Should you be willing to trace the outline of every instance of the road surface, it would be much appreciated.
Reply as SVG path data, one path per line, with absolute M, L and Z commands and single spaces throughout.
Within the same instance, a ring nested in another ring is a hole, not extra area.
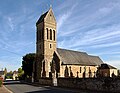
M 94 91 L 95 92 L 86 91 L 78 90 L 68 89 L 55 87 L 47 86 L 34 86 L 26 83 L 22 83 L 19 81 L 5 81 L 4 83 L 5 87 L 6 87 L 11 91 L 14 93 L 104 93 L 102 92 L 96 92 Z
M 70 90 L 59 88 L 47 86 L 38 86 L 40 87 L 30 85 L 28 84 L 22 83 L 19 81 L 8 81 L 4 82 L 5 86 L 11 91 L 14 93 L 75 93 L 75 90 L 74 92 L 71 90 Z

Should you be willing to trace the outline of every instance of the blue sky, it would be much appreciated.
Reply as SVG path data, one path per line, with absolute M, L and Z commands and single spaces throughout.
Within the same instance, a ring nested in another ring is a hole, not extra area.
M 12 70 L 17 70 L 20 66 L 21 68 L 22 60 L 22 56 L 23 56 L 28 53 L 32 53 L 35 52 L 36 44 L 36 25 L 35 27 L 36 22 L 42 13 L 46 12 L 51 4 L 57 21 L 57 38 L 58 44 L 57 42 L 58 47 L 63 48 L 87 52 L 89 54 L 96 55 L 100 56 L 103 61 L 112 65 L 119 68 L 120 70 L 120 0 L 1 0 L 0 3 L 0 57 L 0 70 L 6 67 L 9 71 Z

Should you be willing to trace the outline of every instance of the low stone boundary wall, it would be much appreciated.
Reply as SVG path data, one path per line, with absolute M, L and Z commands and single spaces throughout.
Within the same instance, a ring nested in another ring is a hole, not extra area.
M 49 85 L 52 86 L 53 85 L 52 80 L 52 78 L 40 78 L 39 80 L 39 84 L 45 85 Z
M 104 91 L 107 92 L 115 92 L 119 93 L 120 91 L 120 78 L 83 78 L 85 79 L 81 78 L 58 78 L 57 81 L 58 81 L 57 84 L 59 87 L 64 87 L 73 88 L 87 90 Z
M 102 91 L 110 93 L 114 92 L 119 93 L 120 93 L 120 78 L 57 78 L 57 86 L 60 87 L 64 87 L 77 89 L 88 90 L 98 91 Z M 39 84 L 52 86 L 54 85 L 53 83 L 53 79 L 51 78 L 40 78 L 39 80 Z

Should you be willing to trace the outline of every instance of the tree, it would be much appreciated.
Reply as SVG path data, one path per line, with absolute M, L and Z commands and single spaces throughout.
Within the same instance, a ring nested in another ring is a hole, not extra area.
M 23 78 L 24 70 L 23 72 L 22 68 L 18 68 L 18 76 L 19 80 L 22 80 Z
M 11 71 L 7 73 L 6 76 L 7 79 L 13 79 L 13 72 Z
M 23 56 L 22 60 L 23 58 L 22 65 L 22 69 L 24 72 L 24 76 L 27 77 L 28 75 L 28 77 L 32 76 L 33 68 L 33 62 L 35 62 L 35 53 L 28 53 L 30 54 L 25 54 L 27 55 Z
M 13 74 L 13 72 L 11 71 L 8 73 Z
M 7 69 L 5 67 L 4 72 L 6 76 L 7 73 Z
M 22 73 L 23 72 L 22 68 L 18 68 L 18 73 Z
M 22 77 L 22 76 L 24 73 L 25 72 L 21 69 L 23 68 L 18 68 L 18 77 Z

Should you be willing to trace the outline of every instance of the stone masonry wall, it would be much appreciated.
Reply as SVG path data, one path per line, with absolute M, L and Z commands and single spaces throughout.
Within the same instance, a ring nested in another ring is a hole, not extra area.
M 120 92 L 120 78 L 101 78 L 103 79 L 97 78 L 88 78 L 82 79 L 84 78 L 80 79 L 82 78 L 58 78 L 57 82 L 58 80 L 58 86 L 60 87 L 64 87 L 73 88 L 87 90 L 101 91 L 110 92 L 118 92 L 116 93 Z
M 52 80 L 52 78 L 40 78 L 39 80 L 39 84 L 44 85 L 48 85 L 52 86 L 53 85 Z
M 120 93 L 120 78 L 57 78 L 57 86 L 60 87 L 64 87 L 76 89 L 88 90 L 97 91 L 101 91 L 110 93 L 117 92 L 115 93 Z M 53 83 L 53 79 L 51 78 L 43 78 L 39 79 L 39 84 L 45 85 L 49 85 L 51 86 L 55 85 Z

